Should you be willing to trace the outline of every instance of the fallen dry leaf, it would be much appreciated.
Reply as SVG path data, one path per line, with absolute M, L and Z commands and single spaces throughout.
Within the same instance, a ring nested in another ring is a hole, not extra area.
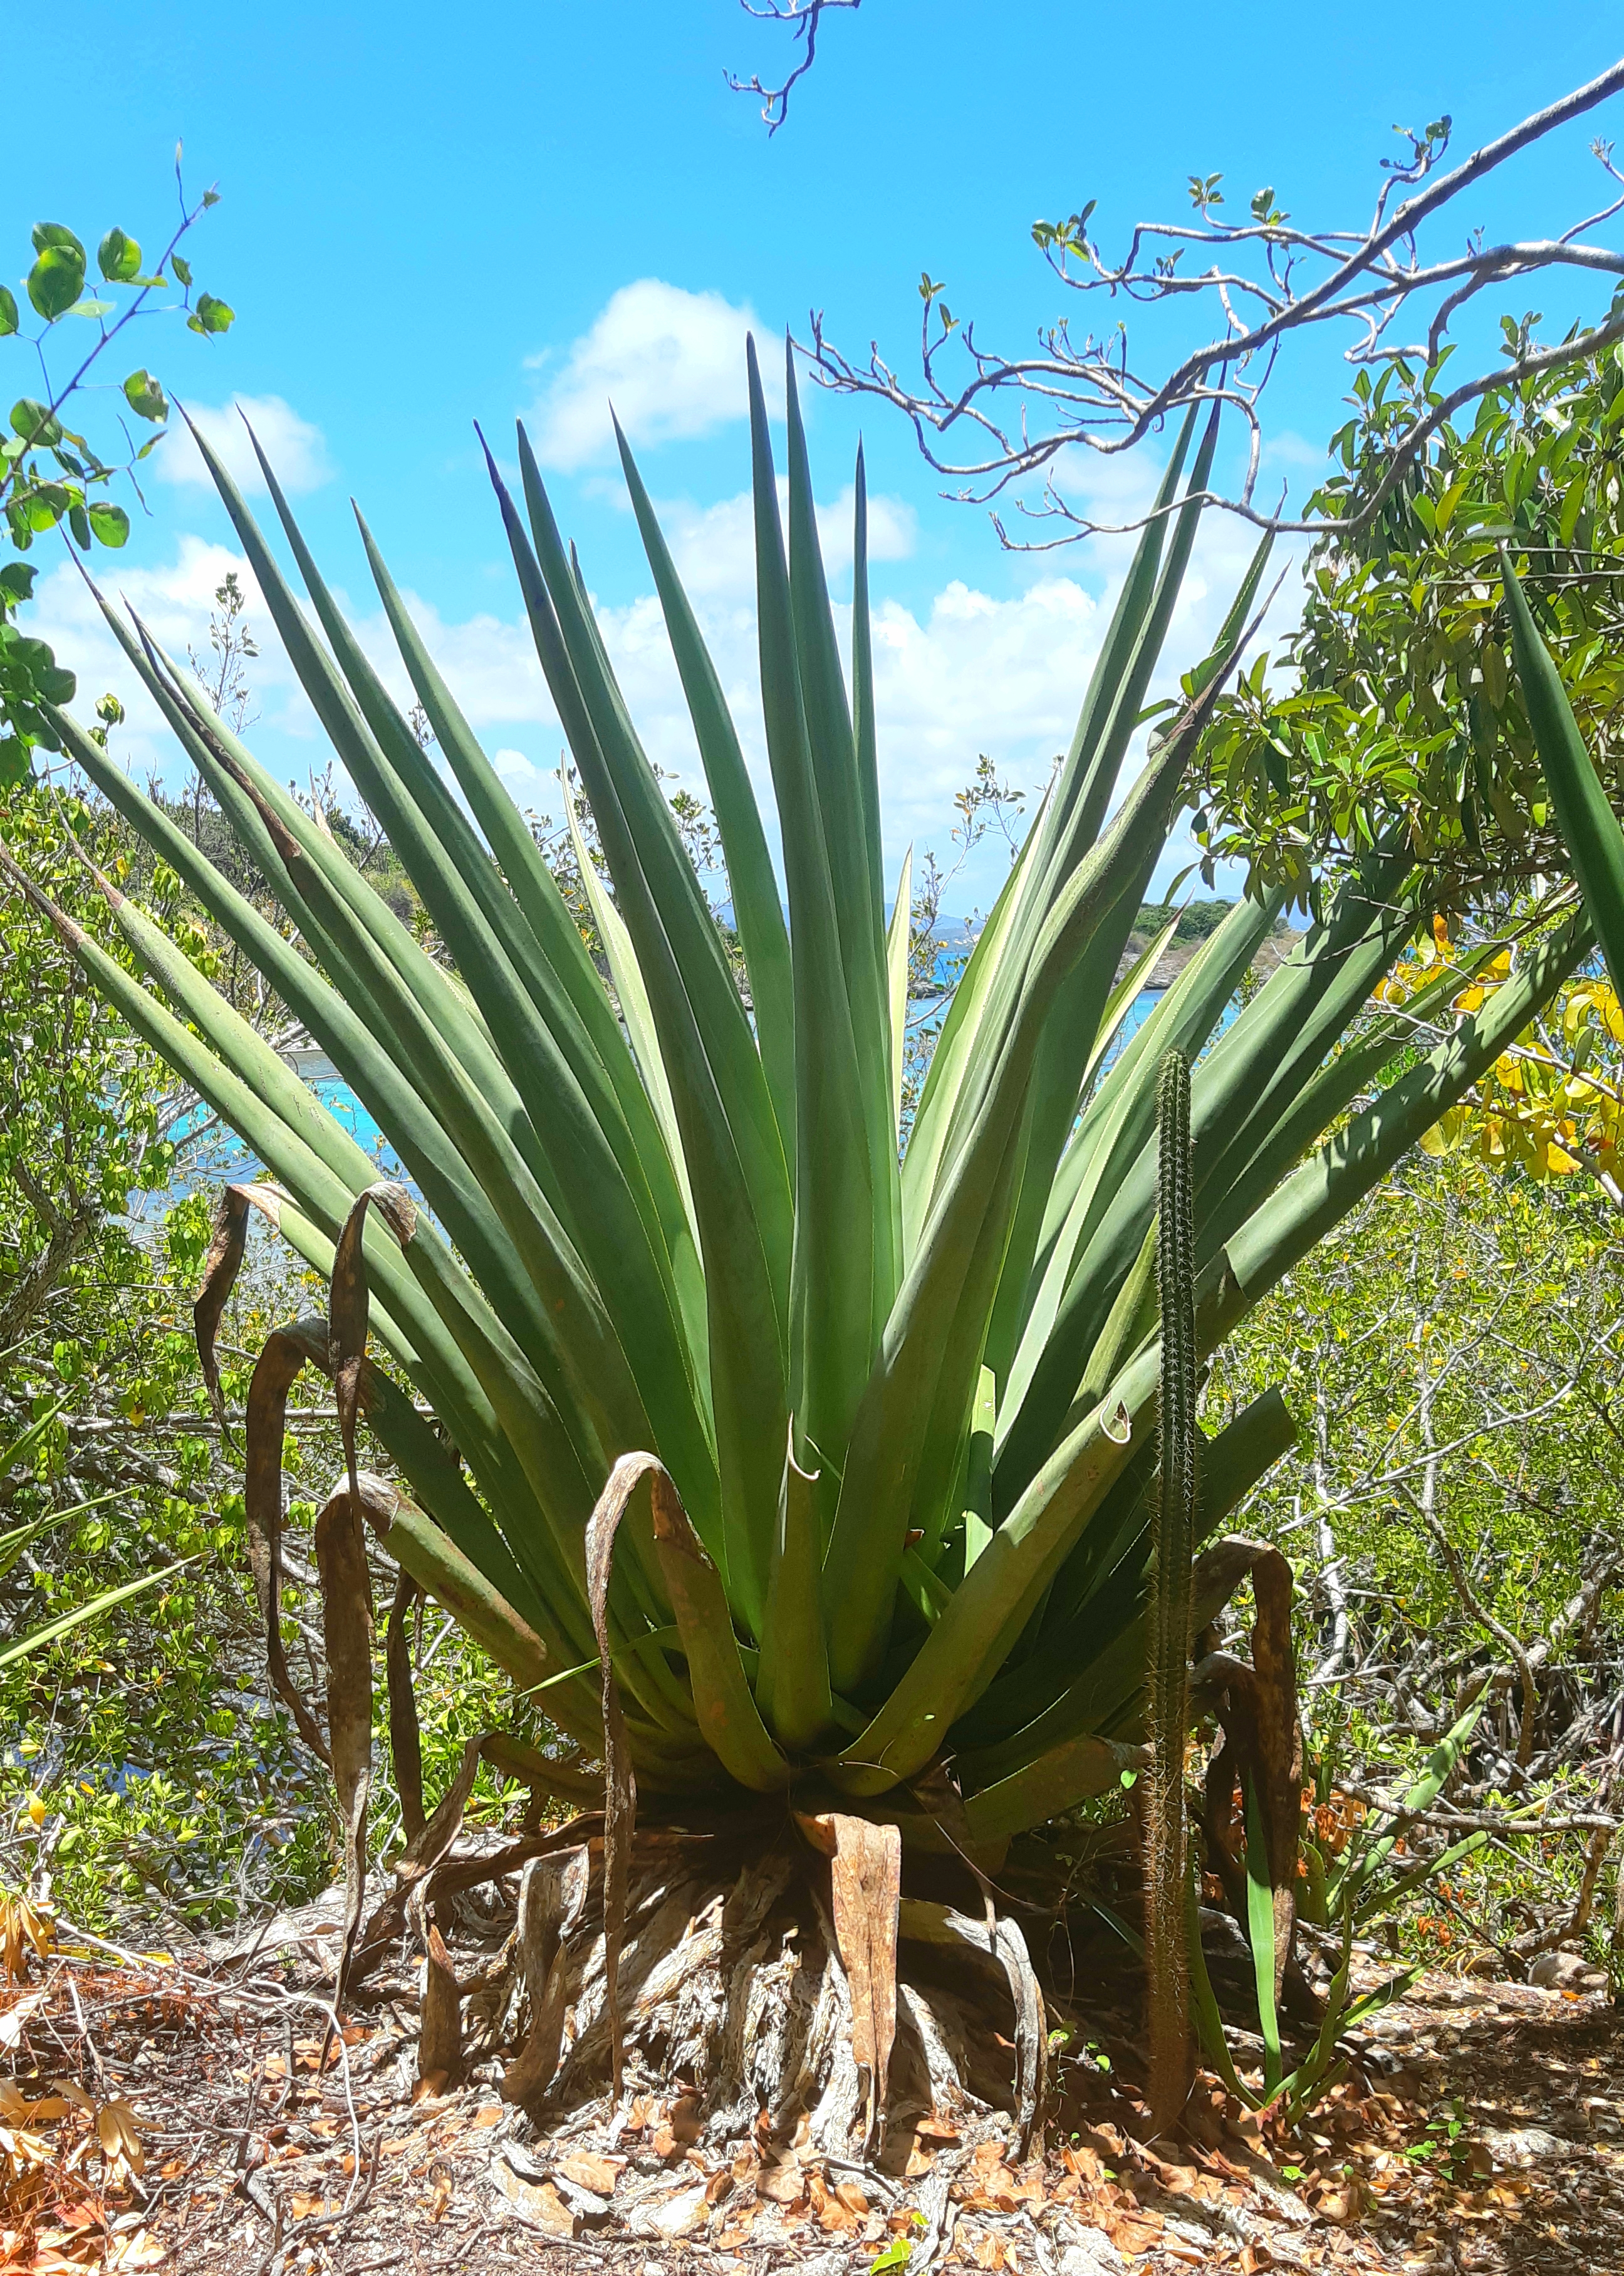
M 112 2239 L 105 2266 L 110 2271 L 132 2271 L 158 2267 L 169 2257 L 168 2248 L 148 2231 L 144 2229 Z
M 486 2130 L 498 2124 L 505 2113 L 502 2105 L 483 2105 L 476 2110 L 468 2122 L 469 2131 Z
M 529 2221 L 549 2235 L 563 2240 L 573 2238 L 578 2219 L 550 2181 L 536 2186 L 516 2174 L 505 2159 L 497 2159 L 492 2167 L 497 2185 Z
M 801 2196 L 805 2181 L 798 2152 L 792 2149 L 778 2158 L 763 2163 L 756 2182 L 757 2194 L 782 2205 L 792 2204 Z
M 841 2193 L 831 2189 L 822 2175 L 814 2170 L 807 2175 L 808 2197 L 820 2226 L 828 2234 L 851 2234 L 860 2224 L 860 2217 Z M 863 2200 L 864 2213 L 868 2207 Z
M 659 2237 L 672 2242 L 687 2235 L 701 2224 L 709 2210 L 705 2199 L 705 2187 L 702 2182 L 676 2191 L 652 2204 L 645 2201 L 634 2209 L 627 2224 L 634 2234 Z
M 555 2171 L 577 2187 L 605 2197 L 611 2196 L 626 2161 L 623 2158 L 603 2156 L 582 2150 L 556 2161 Z
M 127 2101 L 116 2097 L 97 2110 L 95 2122 L 97 2135 L 110 2166 L 125 2165 L 137 2175 L 144 2171 L 145 2162 L 133 2109 Z
M 730 2207 L 724 2227 L 715 2234 L 714 2242 L 717 2249 L 723 2251 L 736 2251 L 747 2242 L 757 2209 L 754 2203 L 744 2203 Z
M 677 2142 L 686 2147 L 697 2143 L 703 2130 L 703 2120 L 699 2097 L 689 2094 L 679 2097 L 672 2105 L 669 2115 L 669 2125 Z
M 0 2050 L 7 2050 L 16 2045 L 28 2021 L 44 2005 L 49 1987 L 44 1987 L 27 1994 L 11 2003 L 0 2016 Z

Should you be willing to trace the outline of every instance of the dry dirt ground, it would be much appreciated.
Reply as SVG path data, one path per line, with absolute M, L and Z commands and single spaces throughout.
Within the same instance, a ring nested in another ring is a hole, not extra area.
M 913 2120 L 869 2170 L 800 2152 L 793 2132 L 717 2143 L 679 2081 L 611 2114 L 598 2103 L 542 2128 L 500 2100 L 496 2063 L 452 2093 L 428 2093 L 416 2075 L 416 2007 L 406 1975 L 329 2042 L 315 1954 L 213 1971 L 74 1943 L 65 1927 L 60 1948 L 0 1997 L 0 2268 L 63 2276 L 110 2267 L 212 2276 L 368 2275 L 535 2271 L 551 2276 L 760 2276 L 791 2268 L 816 2276 L 901 2268 L 1088 2276 L 1197 2270 L 1624 2272 L 1624 2023 L 1599 1996 L 1432 1975 L 1362 2037 L 1349 2076 L 1294 2138 L 1269 2135 L 1203 2077 L 1180 2144 L 1144 2147 L 1131 1986 L 1097 1983 L 1085 2028 L 1057 2065 L 1045 2158 L 1020 2160 L 1003 2112 Z

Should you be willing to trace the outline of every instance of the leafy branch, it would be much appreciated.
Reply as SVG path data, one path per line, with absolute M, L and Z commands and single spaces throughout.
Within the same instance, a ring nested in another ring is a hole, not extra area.
M 170 406 L 162 383 L 143 366 L 130 371 L 118 386 L 124 406 L 117 415 L 125 455 L 109 455 L 66 421 L 67 407 L 99 382 L 94 376 L 100 361 L 136 318 L 180 308 L 189 330 L 207 338 L 224 333 L 235 318 L 231 307 L 216 295 L 194 289 L 191 264 L 178 248 L 219 194 L 213 186 L 188 205 L 177 145 L 175 166 L 179 218 L 151 272 L 145 270 L 140 242 L 119 227 L 110 228 L 96 247 L 97 282 L 87 292 L 89 264 L 85 245 L 65 224 L 41 221 L 31 231 L 34 260 L 24 283 L 26 299 L 41 325 L 26 332 L 18 298 L 0 284 L 0 337 L 33 349 L 42 393 L 19 396 L 9 413 L 10 432 L 0 444 L 0 506 L 14 551 L 26 554 L 37 536 L 63 527 L 80 551 L 124 546 L 130 532 L 128 512 L 106 493 L 118 477 L 125 476 L 144 506 L 137 468 L 163 437 Z M 71 702 L 77 684 L 44 642 L 20 633 L 11 619 L 33 594 L 34 565 L 14 558 L 0 565 L 0 786 L 22 779 L 34 747 L 58 747 L 40 705 Z M 64 337 L 57 328 L 75 317 L 95 327 L 89 345 L 61 380 L 53 379 L 49 347 Z M 138 444 L 125 420 L 125 410 L 156 430 Z M 179 301 L 164 297 L 172 284 L 179 287 Z

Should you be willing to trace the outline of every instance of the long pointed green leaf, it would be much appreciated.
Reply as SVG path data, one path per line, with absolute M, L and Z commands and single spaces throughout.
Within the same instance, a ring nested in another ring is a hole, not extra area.
M 761 671 L 768 747 L 779 815 L 789 899 L 795 1007 L 797 1124 L 796 1227 L 792 1291 L 791 1399 L 805 1463 L 823 1472 L 819 1504 L 828 1514 L 839 1483 L 838 1463 L 868 1371 L 880 1268 L 876 1256 L 876 1225 L 880 1222 L 865 1111 L 865 1094 L 823 811 L 810 734 L 789 570 L 785 553 L 764 401 L 753 345 L 748 352 Z
M 575 679 L 575 664 L 597 674 L 601 664 L 523 432 L 520 445 L 532 520 L 555 573 L 550 587 L 493 463 L 490 469 L 538 649 L 584 780 L 657 1025 L 699 1224 L 705 1267 L 712 1402 L 722 1501 L 721 1547 L 731 1590 L 748 1628 L 758 1634 L 764 1605 L 770 1522 L 778 1485 L 777 1456 L 768 1453 L 787 1417 L 781 1302 L 787 1292 L 789 1192 L 770 1103 L 736 992 L 722 962 L 707 909 L 704 937 L 679 961 L 664 922 L 688 923 L 696 887 L 657 785 L 628 728 L 612 773 L 596 725 L 618 732 L 618 692 L 599 684 L 596 717 Z M 719 967 L 725 997 L 717 1018 L 710 978 L 712 958 Z M 566 647 L 554 593 L 577 629 L 574 652 Z M 662 869 L 663 893 L 657 898 L 642 865 L 645 853 Z M 688 986 L 702 988 L 709 1015 L 702 1026 Z M 749 1063 L 743 1065 L 732 1035 L 739 1022 Z M 620 800 L 623 789 L 639 821 L 635 831 Z
M 577 866 L 594 921 L 602 939 L 629 1037 L 679 1178 L 686 1207 L 692 1215 L 693 1204 L 676 1116 L 649 998 L 629 935 L 599 877 L 582 835 L 569 785 L 560 776 L 560 788 Z
M 766 838 L 734 725 L 715 669 L 627 444 L 617 423 L 616 431 L 626 477 L 690 712 L 723 844 L 733 910 L 750 983 L 758 1043 L 789 1170 L 794 1170 L 794 1015 L 789 942 Z
M 579 1043 L 573 1066 L 509 958 L 517 956 L 533 989 L 552 982 L 515 905 L 499 884 L 336 608 L 262 452 L 262 467 L 321 620 L 356 688 L 365 719 L 305 623 L 243 501 L 205 442 L 202 448 L 307 690 L 362 793 L 380 817 L 455 953 L 460 973 L 478 998 L 528 1115 L 509 1126 L 514 1145 L 563 1220 L 604 1294 L 658 1437 L 692 1500 L 715 1527 L 711 1464 L 657 1212 L 601 1062 Z M 413 771 L 435 817 L 433 831 L 397 770 Z M 551 990 L 554 1019 L 573 1028 L 561 990 Z
M 1021 1130 L 1026 1114 L 1031 1074 L 1056 990 L 1081 956 L 1097 921 L 1120 898 L 1122 872 L 1137 873 L 1146 840 L 1159 836 L 1210 696 L 1194 705 L 1150 760 L 1105 834 L 1059 892 L 1034 945 L 1023 985 L 993 1076 L 926 1226 L 893 1312 L 854 1429 L 825 1576 L 839 1574 L 845 1618 L 831 1639 L 831 1681 L 841 1694 L 857 1689 L 884 1643 L 892 1588 L 926 1445 L 925 1434 L 939 1399 L 954 1395 L 941 1372 L 951 1324 L 958 1363 L 968 1366 L 961 1406 L 968 1408 L 980 1364 L 979 1348 L 964 1356 L 962 1314 L 990 1306 L 1018 1179 Z
M 912 846 L 904 854 L 887 933 L 886 949 L 891 1037 L 892 1119 L 897 1142 L 900 1143 L 902 1093 L 906 1064 L 912 905 L 911 895 Z
M 788 549 L 791 609 L 809 755 L 845 972 L 860 1108 L 867 1140 L 874 1220 L 872 1335 L 877 1340 L 895 1294 L 899 1274 L 900 1207 L 894 1114 L 890 1111 L 890 1027 L 882 883 L 877 847 L 869 841 L 869 801 L 861 780 L 826 583 L 792 347 L 785 342 L 785 378 L 788 449 Z
M 1521 583 L 1507 557 L 1502 554 L 1502 575 L 1514 660 L 1539 757 L 1586 905 L 1616 990 L 1624 995 L 1624 837 L 1573 715 L 1556 665 L 1537 629 Z
M 831 1716 L 827 1651 L 819 1600 L 819 1574 L 822 1544 L 813 1490 L 816 1483 L 795 1461 L 792 1432 L 788 1440 L 767 1611 L 755 1686 L 756 1696 L 767 1725 L 783 1746 L 799 1754 L 811 1750 L 829 1732 Z

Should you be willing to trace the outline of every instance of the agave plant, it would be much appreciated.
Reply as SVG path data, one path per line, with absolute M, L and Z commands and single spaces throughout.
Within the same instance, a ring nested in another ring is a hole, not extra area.
M 602 1748 L 607 1669 L 612 1741 L 647 1804 L 750 1806 L 763 1794 L 900 1829 L 904 1845 L 996 1859 L 1010 1839 L 1115 1783 L 1141 1729 L 1158 1365 L 1155 1210 L 1157 1069 L 1171 1051 L 1195 1068 L 1188 1107 L 1195 1365 L 1495 1058 L 1583 952 L 1582 920 L 1547 937 L 1428 1054 L 1411 1039 L 1448 993 L 1371 1020 L 1370 997 L 1418 922 L 1403 854 L 1377 853 L 1227 1025 L 1226 1010 L 1280 913 L 1278 900 L 1241 902 L 1124 1043 L 1122 1023 L 1163 944 L 1121 967 L 1210 700 L 1241 643 L 1264 564 L 1255 561 L 1217 647 L 1160 712 L 1142 769 L 1112 810 L 1190 556 L 1217 432 L 1184 430 L 1122 589 L 1068 750 L 953 995 L 912 1119 L 900 1127 L 908 922 L 906 886 L 886 913 L 860 453 L 849 671 L 843 671 L 791 370 L 785 531 L 755 352 L 749 360 L 762 697 L 788 908 L 717 672 L 624 438 L 620 452 L 719 825 L 746 984 L 741 990 L 634 724 L 522 427 L 516 495 L 489 465 L 531 630 L 601 841 L 609 882 L 582 863 L 608 971 L 601 970 L 361 526 L 382 606 L 445 767 L 426 754 L 318 572 L 268 464 L 261 463 L 315 622 L 206 438 L 198 438 L 284 643 L 334 749 L 419 891 L 445 954 L 430 955 L 135 621 L 108 614 L 154 699 L 297 931 L 292 942 L 254 910 L 65 713 L 51 719 L 66 748 L 307 1027 L 396 1148 L 423 1208 L 411 1206 L 146 913 L 118 899 L 118 920 L 152 988 L 74 933 L 91 978 L 268 1165 L 276 1184 L 242 1189 L 220 1244 L 227 1263 L 250 1199 L 335 1289 L 330 1325 L 292 1329 L 262 1365 L 250 1403 L 250 1483 L 275 1662 L 281 1399 L 303 1359 L 330 1366 L 398 1469 L 390 1546 L 589 1756 Z M 1294 1434 L 1283 1399 L 1270 1392 L 1203 1445 L 1195 1520 L 1194 1629 L 1212 1620 L 1255 1553 L 1214 1536 Z M 396 1373 L 360 1368 L 368 1319 Z

